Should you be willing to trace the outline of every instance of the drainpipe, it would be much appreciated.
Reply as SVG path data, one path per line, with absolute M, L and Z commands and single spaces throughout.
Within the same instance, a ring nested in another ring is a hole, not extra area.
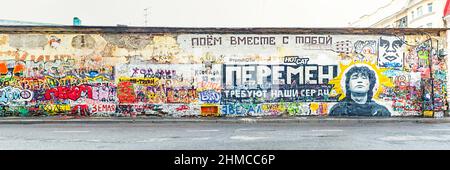
M 445 48 L 444 49 L 444 55 L 448 55 L 447 54 L 450 50 L 450 31 L 448 30 L 449 26 L 450 19 L 450 15 L 448 15 L 443 17 L 444 25 L 445 28 L 447 28 L 446 32 L 445 30 L 446 36 L 446 42 L 444 42 L 444 47 L 447 47 Z M 445 116 L 450 116 L 449 109 L 450 109 L 449 102 L 450 102 L 449 98 L 450 90 L 449 92 L 450 82 L 449 70 L 450 68 L 450 61 L 447 56 L 445 56 L 446 58 L 447 70 L 447 82 L 446 97 L 445 99 L 447 103 L 447 109 L 445 112 Z

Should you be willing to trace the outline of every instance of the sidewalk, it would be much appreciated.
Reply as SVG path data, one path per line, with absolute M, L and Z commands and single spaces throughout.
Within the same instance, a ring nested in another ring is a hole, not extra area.
M 83 118 L 75 117 L 61 117 L 56 116 L 52 117 L 0 117 L 0 124 L 33 124 L 56 123 L 386 123 L 401 122 L 424 123 L 450 123 L 450 117 L 440 118 L 407 117 L 394 117 L 382 118 L 360 117 L 347 117 L 343 118 L 329 117 L 256 117 L 206 117 L 184 118 L 175 118 L 153 117 L 139 117 L 135 118 L 127 117 L 87 117 Z

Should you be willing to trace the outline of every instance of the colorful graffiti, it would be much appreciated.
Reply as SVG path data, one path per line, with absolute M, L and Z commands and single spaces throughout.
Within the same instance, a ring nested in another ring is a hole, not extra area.
M 442 112 L 448 110 L 447 93 L 447 58 L 437 53 L 443 47 L 444 37 L 419 35 L 388 36 L 384 35 L 287 35 L 180 34 L 147 35 L 141 40 L 135 35 L 124 33 L 116 36 L 96 34 L 44 34 L 48 41 L 34 40 L 35 44 L 10 44 L 6 41 L 0 48 L 0 116 L 56 116 L 60 115 L 87 116 L 170 116 L 175 117 L 198 116 L 410 116 L 419 116 L 426 112 Z M 43 47 L 37 51 L 36 46 Z M 7 33 L 1 37 L 9 37 Z

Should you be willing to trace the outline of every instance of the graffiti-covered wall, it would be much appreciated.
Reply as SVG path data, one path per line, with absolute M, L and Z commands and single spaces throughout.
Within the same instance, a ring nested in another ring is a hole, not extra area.
M 406 34 L 336 33 L 332 32 L 308 33 L 273 32 L 269 33 L 215 33 L 149 32 L 137 33 L 131 32 L 113 33 L 103 32 L 95 33 L 75 32 L 71 33 L 39 32 L 0 33 L 0 116 L 80 115 L 85 116 L 131 116 L 135 115 L 184 116 L 304 116 L 312 115 L 333 116 L 419 116 L 425 113 L 442 112 L 447 110 L 446 90 L 447 78 L 447 65 L 445 53 L 445 34 Z

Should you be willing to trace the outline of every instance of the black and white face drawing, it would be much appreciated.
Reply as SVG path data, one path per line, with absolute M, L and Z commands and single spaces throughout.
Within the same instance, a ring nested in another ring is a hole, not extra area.
M 349 69 L 345 74 L 345 89 L 346 97 L 331 108 L 330 111 L 329 116 L 390 116 L 391 114 L 387 108 L 377 103 L 372 99 L 374 94 L 374 90 L 377 80 L 376 73 L 367 66 L 354 66 Z
M 380 37 L 379 45 L 378 64 L 381 67 L 400 68 L 403 66 L 404 48 L 404 42 L 400 39 L 397 37 Z
M 364 93 L 364 94 L 368 93 L 370 84 L 369 79 L 369 75 L 366 73 L 353 73 L 351 76 L 350 74 L 349 87 L 348 91 L 349 90 L 354 93 L 360 93 L 360 94 Z

